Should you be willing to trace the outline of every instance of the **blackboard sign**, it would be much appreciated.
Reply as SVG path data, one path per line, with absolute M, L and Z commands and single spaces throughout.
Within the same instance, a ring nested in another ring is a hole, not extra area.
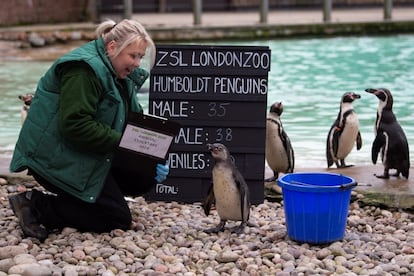
M 166 182 L 158 185 L 144 197 L 149 200 L 157 200 L 186 202 L 190 203 L 204 200 L 211 182 L 211 171 L 214 161 L 206 148 L 207 143 L 222 143 L 228 147 L 236 165 L 244 176 L 251 192 L 251 202 L 255 204 L 262 203 L 264 196 L 265 142 L 268 84 L 268 74 L 270 70 L 271 55 L 269 47 L 247 46 L 166 45 L 157 45 L 156 63 L 151 72 L 150 80 L 149 113 L 170 119 L 180 123 L 181 128 L 175 137 L 168 158 L 170 174 Z

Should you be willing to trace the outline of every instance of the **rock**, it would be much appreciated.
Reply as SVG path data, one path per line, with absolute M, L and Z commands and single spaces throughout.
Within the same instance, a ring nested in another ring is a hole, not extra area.
M 5 259 L 1 259 L 0 262 L 0 272 L 4 272 L 4 273 L 8 272 L 11 267 L 15 265 L 15 263 L 12 258 L 7 258 Z
M 27 253 L 27 246 L 23 245 L 19 245 L 17 246 L 9 246 L 1 247 L 0 250 L 0 259 L 3 259 L 12 258 L 17 255 Z
M 316 256 L 319 260 L 320 258 L 320 260 L 325 258 L 331 254 L 331 251 L 327 248 L 322 248 L 321 250 L 317 251 Z
M 221 263 L 234 262 L 239 258 L 239 255 L 237 253 L 230 251 L 226 251 L 228 250 L 224 251 L 223 251 L 216 255 L 215 259 L 219 262 Z
M 25 264 L 36 263 L 37 261 L 35 257 L 29 254 L 19 254 L 14 257 L 13 260 L 17 265 L 20 264 Z
M 42 276 L 51 275 L 52 273 L 51 269 L 47 268 L 49 267 L 42 266 L 36 263 L 27 263 L 23 264 L 19 264 L 14 266 L 9 269 L 8 273 L 11 274 L 17 274 L 27 276 Z
M 38 34 L 35 32 L 31 32 L 29 35 L 28 40 L 31 46 L 34 47 L 42 47 L 46 45 L 46 40 Z
M 79 249 L 75 250 L 74 250 L 72 254 L 73 257 L 78 260 L 83 260 L 86 256 L 84 251 Z
M 75 32 L 72 32 L 70 36 L 72 40 L 81 40 L 83 37 L 82 32 L 77 31 L 73 31 Z

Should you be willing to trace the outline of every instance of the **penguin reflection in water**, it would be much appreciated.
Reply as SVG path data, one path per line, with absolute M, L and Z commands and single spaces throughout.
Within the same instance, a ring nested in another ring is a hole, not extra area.
M 265 154 L 267 162 L 269 166 L 273 172 L 273 176 L 264 180 L 267 182 L 272 182 L 278 179 L 279 172 L 286 173 L 292 173 L 294 169 L 294 165 L 295 161 L 294 156 L 294 152 L 290 140 L 283 127 L 280 117 L 283 112 L 283 106 L 281 102 L 276 102 L 271 105 L 267 118 L 266 123 L 266 150 Z
M 345 92 L 341 98 L 340 109 L 337 118 L 331 127 L 327 137 L 326 150 L 326 155 L 328 168 L 335 163 L 338 168 L 343 168 L 353 166 L 345 164 L 345 158 L 349 155 L 356 141 L 357 150 L 361 149 L 362 145 L 362 140 L 359 128 L 359 121 L 355 112 L 352 104 L 355 99 L 359 99 L 361 95 L 351 92 Z
M 241 221 L 240 225 L 232 230 L 239 234 L 243 232 L 244 228 L 248 222 L 250 213 L 250 195 L 248 187 L 243 176 L 235 166 L 231 160 L 229 150 L 222 144 L 216 143 L 214 144 L 207 144 L 207 147 L 215 161 L 212 171 L 212 185 L 203 205 L 204 211 L 207 216 L 209 215 L 212 204 L 214 200 L 216 210 L 220 218 L 220 223 L 215 227 L 204 231 L 208 233 L 216 233 L 224 230 L 224 227 L 227 220 Z
M 393 103 L 393 97 L 391 93 L 388 89 L 382 88 L 377 89 L 367 88 L 365 91 L 374 95 L 378 98 L 379 102 L 377 111 L 377 115 L 375 125 L 375 134 L 376 136 L 373 142 L 371 152 L 372 161 L 375 165 L 379 154 L 381 152 L 382 162 L 384 167 L 384 171 L 383 175 L 376 175 L 376 177 L 388 179 L 390 175 L 389 172 L 390 169 L 396 169 L 396 173 L 392 175 L 397 177 L 401 174 L 408 179 L 409 175 L 410 162 L 409 161 L 409 148 L 406 136 L 403 130 L 398 122 L 392 109 Z

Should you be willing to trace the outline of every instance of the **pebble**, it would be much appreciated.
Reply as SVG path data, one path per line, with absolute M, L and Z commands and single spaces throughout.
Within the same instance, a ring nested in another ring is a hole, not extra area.
M 31 46 L 36 47 L 41 47 L 46 45 L 46 39 L 42 37 L 38 34 L 35 32 L 31 32 L 29 35 L 28 39 Z
M 23 237 L 17 219 L 9 208 L 7 196 L 13 193 L 30 188 L 37 185 L 29 182 L 17 185 L 11 185 L 0 179 L 0 246 L 0 275 L 88 275 L 181 275 L 185 276 L 204 275 L 208 276 L 225 275 L 356 275 L 403 275 L 414 276 L 414 215 L 408 211 L 400 210 L 387 210 L 372 206 L 358 205 L 358 196 L 350 205 L 345 235 L 343 239 L 329 244 L 319 245 L 293 242 L 286 233 L 285 216 L 282 203 L 265 201 L 261 204 L 252 206 L 250 223 L 243 234 L 238 235 L 227 230 L 217 234 L 207 234 L 201 230 L 209 228 L 220 220 L 214 210 L 207 218 L 198 204 L 180 204 L 176 202 L 148 202 L 142 197 L 133 198 L 129 203 L 134 222 L 134 228 L 128 231 L 114 230 L 108 233 L 82 233 L 72 228 L 66 228 L 59 233 L 52 234 L 42 243 L 35 239 Z

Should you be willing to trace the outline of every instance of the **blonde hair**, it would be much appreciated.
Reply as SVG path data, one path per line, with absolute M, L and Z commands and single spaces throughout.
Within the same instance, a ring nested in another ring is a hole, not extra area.
M 114 54 L 116 56 L 125 48 L 132 43 L 136 42 L 145 41 L 147 44 L 147 50 L 149 50 L 150 60 L 150 68 L 152 68 L 155 62 L 156 49 L 154 43 L 152 39 L 148 34 L 144 27 L 138 22 L 134 20 L 125 19 L 117 23 L 112 20 L 107 20 L 99 24 L 96 29 L 96 33 L 97 37 L 102 37 L 105 45 L 114 39 L 118 45 L 117 50 Z

